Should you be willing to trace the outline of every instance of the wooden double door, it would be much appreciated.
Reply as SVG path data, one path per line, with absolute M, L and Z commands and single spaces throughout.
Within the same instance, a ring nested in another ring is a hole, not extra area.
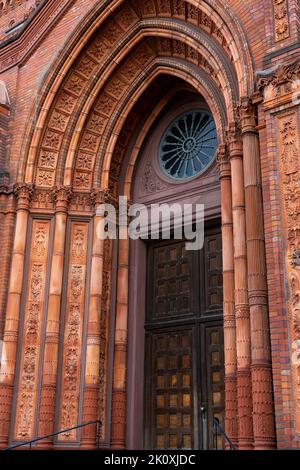
M 220 229 L 211 229 L 205 232 L 204 248 L 200 251 L 187 251 L 184 241 L 155 242 L 149 247 L 147 274 L 147 311 L 145 329 L 145 447 L 149 449 L 210 449 L 215 447 L 212 431 L 213 418 L 217 417 L 223 424 L 224 414 L 224 365 L 222 307 L 222 258 Z M 223 446 L 220 439 L 218 447 Z

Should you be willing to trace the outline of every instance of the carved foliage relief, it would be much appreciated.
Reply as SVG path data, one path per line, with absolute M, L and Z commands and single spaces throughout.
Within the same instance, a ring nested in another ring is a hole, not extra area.
M 288 38 L 290 35 L 289 27 L 288 6 L 288 0 L 273 0 L 274 12 L 274 25 L 275 37 L 275 41 L 281 41 Z
M 47 260 L 49 239 L 50 221 L 33 220 L 32 237 L 30 253 L 31 253 L 26 297 L 22 345 L 23 345 L 19 378 L 20 383 L 16 411 L 15 440 L 31 439 L 34 435 L 35 405 L 37 401 L 38 364 L 39 366 L 43 314 L 45 298 L 45 275 L 47 267 Z
M 62 366 L 62 373 L 59 429 L 67 429 L 77 425 L 78 421 L 80 390 L 81 352 L 83 328 L 84 308 L 86 284 L 87 239 L 88 233 L 88 223 L 73 222 L 71 228 L 71 238 L 70 245 L 66 312 L 64 334 L 64 348 Z M 72 441 L 76 440 L 76 431 L 71 431 L 60 435 L 59 440 Z
M 56 176 L 56 170 L 59 166 L 59 160 L 68 147 L 67 141 L 71 134 L 68 130 L 71 124 L 79 114 L 83 101 L 83 96 L 89 96 L 96 77 L 103 70 L 107 63 L 111 63 L 119 45 L 129 30 L 143 17 L 155 16 L 170 17 L 191 23 L 208 33 L 214 40 L 220 44 L 228 55 L 232 59 L 230 48 L 225 36 L 212 19 L 200 9 L 182 0 L 169 0 L 128 2 L 99 31 L 95 37 L 82 52 L 68 73 L 62 86 L 54 102 L 40 142 L 37 168 L 35 176 L 35 184 L 42 188 L 51 188 L 55 184 Z M 176 57 L 181 57 L 202 67 L 218 82 L 217 75 L 206 59 L 199 54 L 193 47 L 183 44 L 179 41 L 162 40 L 152 51 L 144 44 L 136 53 L 131 54 L 130 60 L 122 64 L 122 71 L 118 70 L 114 76 L 109 78 L 108 83 L 102 90 L 101 95 L 88 119 L 80 140 L 80 148 L 78 152 L 74 177 L 74 187 L 83 191 L 88 191 L 92 185 L 91 177 L 97 152 L 108 121 L 121 97 L 154 55 L 172 55 Z
M 279 146 L 283 196 L 284 211 L 286 231 L 287 247 L 286 267 L 289 291 L 289 310 L 290 326 L 292 346 L 292 362 L 295 396 L 296 422 L 296 432 L 300 435 L 300 187 L 299 146 L 298 117 L 296 113 L 278 118 L 279 130 Z
M 132 55 L 130 59 L 125 61 L 102 91 L 96 101 L 95 107 L 89 117 L 85 128 L 82 134 L 76 161 L 73 185 L 76 190 L 90 190 L 92 183 L 92 174 L 98 150 L 103 136 L 110 119 L 118 105 L 118 102 L 128 89 L 130 85 L 130 80 L 133 80 L 151 60 L 154 56 L 154 52 L 147 43 L 142 43 Z
M 78 109 L 78 104 L 90 83 L 94 80 L 94 76 L 99 70 L 122 36 L 132 24 L 139 19 L 133 9 L 126 4 L 119 14 L 106 25 L 90 45 L 83 52 L 70 71 L 60 92 L 57 97 L 52 110 L 43 136 L 39 153 L 38 167 L 36 175 L 36 184 L 41 187 L 53 187 L 55 180 L 55 173 L 58 162 L 59 154 L 69 122 L 75 110 Z M 89 123 L 89 130 L 84 137 L 84 145 L 87 150 L 94 149 L 97 144 L 97 138 L 102 132 L 102 118 L 96 112 Z M 92 163 L 92 159 L 89 152 L 83 152 L 80 156 L 80 163 L 82 171 L 77 173 L 76 178 L 79 187 L 83 189 L 87 187 L 89 179 L 86 171 Z
M 100 149 L 104 147 L 105 139 L 111 133 L 108 130 L 112 117 L 116 112 L 120 102 L 134 82 L 138 75 L 142 75 L 143 71 L 155 56 L 155 55 L 177 57 L 197 65 L 206 71 L 215 81 L 217 85 L 221 87 L 216 71 L 200 53 L 194 48 L 179 41 L 161 37 L 157 37 L 153 41 L 150 39 L 142 43 L 135 51 L 117 70 L 109 82 L 100 93 L 96 101 L 96 105 L 88 117 L 87 122 L 82 134 L 76 159 L 73 185 L 76 190 L 85 191 L 89 191 L 92 185 L 92 177 L 96 159 Z M 123 157 L 120 155 L 119 163 Z M 114 168 L 112 165 L 112 170 L 114 173 Z

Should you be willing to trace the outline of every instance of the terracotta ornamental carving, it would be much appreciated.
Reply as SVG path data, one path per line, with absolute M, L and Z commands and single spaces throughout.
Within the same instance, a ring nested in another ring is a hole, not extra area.
M 282 170 L 283 204 L 285 215 L 286 247 L 287 251 L 286 258 L 286 268 L 288 276 L 289 302 L 289 311 L 291 334 L 291 359 L 293 370 L 295 388 L 294 392 L 295 400 L 296 422 L 296 432 L 300 434 L 300 364 L 299 362 L 300 352 L 300 287 L 299 254 L 300 242 L 300 205 L 299 201 L 300 193 L 299 178 L 300 174 L 299 169 L 299 142 L 297 120 L 300 117 L 294 113 L 278 118 L 279 130 L 279 139 L 280 161 Z
M 210 0 L 0 0 L 0 443 L 0 450 L 44 436 L 34 447 L 41 450 L 148 449 L 162 450 L 209 449 L 266 450 L 300 448 L 300 93 L 299 1 L 295 0 L 262 1 Z M 201 225 L 201 244 L 192 251 L 188 233 Z M 176 211 L 181 211 L 185 232 L 178 238 Z M 197 220 L 199 206 L 204 207 L 204 225 Z M 170 213 L 170 234 L 161 214 Z M 216 419 L 222 431 L 216 433 Z
M 288 8 L 289 9 L 288 0 L 273 0 L 274 16 L 274 25 L 275 37 L 275 41 L 282 41 L 290 36 Z

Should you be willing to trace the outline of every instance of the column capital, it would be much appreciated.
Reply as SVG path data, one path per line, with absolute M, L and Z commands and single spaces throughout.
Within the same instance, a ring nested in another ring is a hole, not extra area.
M 107 204 L 111 204 L 115 206 L 117 202 L 116 198 L 114 196 L 109 188 L 94 188 L 91 193 L 91 201 L 93 205 L 98 206 L 96 205 Z
M 300 59 L 298 58 L 292 62 L 285 64 L 281 63 L 274 67 L 261 71 L 257 73 L 257 90 L 262 94 L 264 93 L 265 89 L 271 85 L 273 87 L 278 90 L 280 95 L 280 88 L 284 86 L 286 92 L 291 91 L 293 82 L 300 78 Z
M 218 164 L 220 172 L 220 178 L 229 177 L 230 177 L 230 168 L 228 150 L 228 145 L 225 143 L 219 145 L 217 152 L 216 160 Z
M 53 189 L 52 194 L 53 199 L 56 205 L 56 211 L 60 211 L 67 212 L 69 203 L 72 196 L 72 190 L 70 186 L 58 186 Z
M 247 97 L 242 97 L 241 100 L 239 108 L 240 121 L 242 134 L 251 133 L 257 133 L 257 120 L 256 107 L 253 103 L 251 99 Z
M 34 185 L 30 183 L 19 183 L 15 184 L 13 189 L 15 195 L 17 199 L 17 210 L 29 210 L 30 202 L 32 198 L 34 191 Z
M 242 138 L 242 134 L 240 125 L 238 121 L 233 121 L 235 122 L 230 123 L 226 132 L 226 137 L 230 159 L 235 158 L 242 158 L 243 150 Z
M 2 184 L 0 186 L 0 196 L 4 195 L 7 196 L 11 193 L 11 191 L 8 185 Z

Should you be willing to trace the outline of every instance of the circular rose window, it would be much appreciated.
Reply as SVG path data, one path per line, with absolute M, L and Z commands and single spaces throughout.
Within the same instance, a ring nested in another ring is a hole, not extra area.
M 194 110 L 183 114 L 174 121 L 167 129 L 164 134 L 160 143 L 159 152 L 159 162 L 162 169 L 165 174 L 170 177 L 177 180 L 182 180 L 192 178 L 202 173 L 211 163 L 215 156 L 218 143 L 215 123 L 211 113 L 205 110 Z

